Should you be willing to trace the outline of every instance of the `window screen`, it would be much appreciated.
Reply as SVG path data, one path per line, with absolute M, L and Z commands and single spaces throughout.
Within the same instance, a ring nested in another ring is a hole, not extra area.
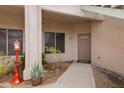
M 47 32 L 45 34 L 45 45 L 46 49 L 45 47 L 45 53 L 50 53 L 50 51 L 48 49 L 51 47 L 53 47 L 60 51 L 62 53 L 66 52 L 65 51 L 65 34 L 63 33 Z
M 51 47 L 55 47 L 55 33 L 47 32 L 45 34 L 45 53 L 50 53 L 50 51 L 48 49 Z
M 63 33 L 56 33 L 56 49 L 60 51 L 62 53 L 66 52 L 65 51 L 65 34 Z
M 8 55 L 15 55 L 14 44 L 13 44 L 16 39 L 20 41 L 20 49 L 19 54 L 22 54 L 23 48 L 23 34 L 22 30 L 8 29 Z

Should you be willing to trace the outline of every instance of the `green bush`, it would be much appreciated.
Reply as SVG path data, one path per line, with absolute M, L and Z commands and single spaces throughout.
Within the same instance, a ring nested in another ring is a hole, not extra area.
M 52 54 L 54 58 L 55 58 L 57 63 L 59 63 L 63 60 L 56 54 L 58 53 L 62 53 L 60 51 L 53 47 L 50 47 L 49 50 Z
M 9 74 L 13 74 L 14 73 L 15 61 L 11 62 L 10 63 L 8 66 L 8 70 L 7 73 Z
M 61 52 L 55 48 L 54 47 L 50 47 L 48 50 L 51 52 L 56 61 L 54 69 L 55 72 L 57 68 L 58 69 L 60 66 L 61 61 L 62 63 L 62 59 L 58 56 L 57 52 L 58 53 L 60 54 Z
M 0 64 L 0 78 L 5 75 L 7 74 L 8 70 L 8 66 L 4 64 Z
M 114 86 L 113 88 L 124 88 L 124 84 L 119 84 L 121 85 Z
M 25 54 L 22 54 L 20 58 L 20 59 L 22 62 L 21 67 L 22 72 L 23 71 L 25 67 Z
M 4 52 L 2 50 L 0 53 L 0 56 L 4 56 Z
M 23 63 L 21 64 L 19 70 L 20 68 L 21 79 L 23 76 L 23 71 L 25 68 L 25 54 L 22 54 L 20 57 L 20 61 Z
M 42 62 L 43 66 L 46 65 L 47 65 L 47 61 L 45 53 L 42 53 Z

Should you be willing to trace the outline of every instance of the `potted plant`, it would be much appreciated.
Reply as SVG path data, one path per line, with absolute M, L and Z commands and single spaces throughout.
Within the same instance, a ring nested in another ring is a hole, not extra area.
M 35 86 L 36 86 L 42 83 L 42 78 L 43 70 L 39 68 L 41 67 L 37 64 L 34 64 L 32 67 L 32 85 Z
M 56 61 L 54 71 L 58 70 L 58 68 L 62 65 L 59 63 L 62 63 L 62 59 L 59 57 L 57 53 L 59 53 L 60 55 L 61 52 L 55 48 L 54 47 L 50 47 L 49 50 L 52 54 Z

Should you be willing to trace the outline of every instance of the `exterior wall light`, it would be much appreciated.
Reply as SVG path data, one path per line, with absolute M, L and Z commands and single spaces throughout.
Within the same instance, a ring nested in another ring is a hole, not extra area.
M 69 38 L 71 41 L 72 37 L 72 33 L 69 34 Z

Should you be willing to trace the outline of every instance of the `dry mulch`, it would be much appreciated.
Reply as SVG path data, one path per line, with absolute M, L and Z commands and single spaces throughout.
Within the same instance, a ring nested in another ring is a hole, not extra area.
M 117 79 L 107 75 L 105 73 L 101 72 L 99 68 L 93 65 L 94 66 L 92 66 L 95 80 L 96 86 L 98 88 L 107 88 L 120 87 L 121 85 L 124 85 L 124 81 L 121 81 Z M 124 87 L 124 86 L 123 86 L 123 87 Z
M 45 85 L 53 83 L 57 81 L 58 79 L 65 71 L 71 64 L 73 62 L 64 62 L 60 64 L 59 68 L 55 71 L 52 70 L 52 68 L 53 68 L 55 64 L 53 63 L 49 63 L 48 65 L 48 69 L 47 69 L 45 74 L 44 75 L 43 79 L 42 80 L 42 84 L 40 84 L 40 86 L 43 85 Z M 31 80 L 25 81 L 24 80 L 21 84 L 14 86 L 10 84 L 12 83 L 10 83 L 12 79 L 12 76 L 5 76 L 5 79 L 4 80 L 0 80 L 0 88 L 13 88 L 11 87 L 18 88 L 28 88 L 35 87 L 31 85 Z

